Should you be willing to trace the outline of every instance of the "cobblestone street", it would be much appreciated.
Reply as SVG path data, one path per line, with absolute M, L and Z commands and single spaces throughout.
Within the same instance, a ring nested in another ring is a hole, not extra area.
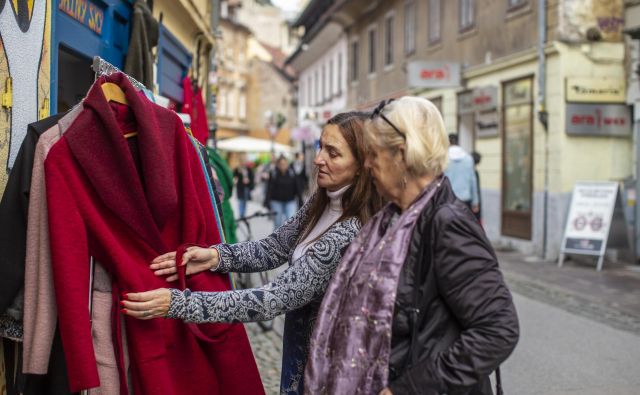
M 282 339 L 275 330 L 265 332 L 257 323 L 251 323 L 245 325 L 251 344 L 252 348 L 264 386 L 267 395 L 276 395 L 279 393 L 281 360 L 282 348 Z

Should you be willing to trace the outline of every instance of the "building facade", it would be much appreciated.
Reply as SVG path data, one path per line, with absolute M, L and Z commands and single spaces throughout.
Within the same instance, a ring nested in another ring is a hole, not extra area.
M 441 110 L 448 133 L 458 134 L 462 147 L 483 155 L 479 166 L 484 226 L 489 237 L 496 245 L 551 259 L 558 258 L 572 188 L 578 181 L 627 181 L 632 175 L 633 141 L 630 123 L 631 112 L 626 103 L 626 76 L 625 45 L 623 40 L 624 10 L 623 1 L 552 0 L 544 2 L 528 0 L 423 0 L 368 1 L 352 0 L 330 5 L 317 20 L 339 25 L 347 36 L 347 108 L 371 108 L 381 100 L 411 94 L 429 98 Z
M 253 36 L 249 45 L 249 73 L 250 77 L 249 81 L 248 110 L 249 136 L 272 141 L 287 145 L 291 145 L 291 130 L 296 120 L 295 81 L 295 72 L 291 67 L 285 66 L 284 62 L 286 58 L 285 54 L 277 48 L 261 42 Z
M 333 2 L 311 1 L 292 26 L 302 28 L 305 32 L 299 47 L 286 61 L 298 71 L 297 89 L 298 95 L 298 119 L 299 123 L 310 121 L 315 123 L 320 127 L 333 116 L 347 110 L 347 36 L 341 24 L 329 18 L 318 18 L 318 15 L 324 15 L 331 10 Z
M 248 28 L 236 21 L 233 17 L 222 17 L 219 27 L 221 35 L 217 49 L 218 68 L 217 73 L 218 88 L 217 95 L 216 118 L 217 125 L 216 138 L 221 139 L 243 135 L 248 135 L 249 131 L 247 103 L 249 84 L 248 51 L 251 32 Z

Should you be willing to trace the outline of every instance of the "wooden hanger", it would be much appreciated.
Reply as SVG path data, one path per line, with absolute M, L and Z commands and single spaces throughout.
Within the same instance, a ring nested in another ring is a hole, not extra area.
M 101 86 L 104 96 L 107 101 L 111 101 L 125 105 L 129 106 L 129 104 L 123 91 L 119 86 L 114 83 L 108 82 L 104 82 Z M 135 132 L 124 133 L 125 140 L 126 139 L 136 136 L 139 133 Z
M 104 95 L 107 101 L 113 101 L 125 105 L 129 105 L 125 95 L 123 91 L 119 86 L 114 83 L 106 82 L 101 85 L 101 87 Z

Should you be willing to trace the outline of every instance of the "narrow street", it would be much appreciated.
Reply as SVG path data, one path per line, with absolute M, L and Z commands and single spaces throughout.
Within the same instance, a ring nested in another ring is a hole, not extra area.
M 587 289 L 572 289 L 551 286 L 548 281 L 542 282 L 531 277 L 536 273 L 547 276 L 554 276 L 561 282 L 563 276 L 584 276 L 578 283 L 587 284 L 590 279 L 596 280 L 599 275 L 590 267 L 573 267 L 559 272 L 551 263 L 524 273 L 514 255 L 501 253 L 500 257 L 505 277 L 513 293 L 520 320 L 521 336 L 516 350 L 502 366 L 503 389 L 507 395 L 601 395 L 605 394 L 634 395 L 640 393 L 640 376 L 637 371 L 640 364 L 640 316 L 632 316 L 634 305 L 608 306 L 606 298 L 595 300 L 596 290 L 592 287 L 592 295 L 586 295 Z M 274 331 L 265 332 L 255 323 L 246 326 L 267 394 L 278 394 L 282 344 L 280 319 Z M 257 219 L 251 224 L 255 237 L 263 237 L 269 234 L 272 225 L 265 219 Z M 609 283 L 610 289 L 603 286 L 599 293 L 616 294 L 615 284 Z M 249 214 L 263 209 L 254 203 L 249 206 Z M 637 280 L 635 275 L 626 281 Z

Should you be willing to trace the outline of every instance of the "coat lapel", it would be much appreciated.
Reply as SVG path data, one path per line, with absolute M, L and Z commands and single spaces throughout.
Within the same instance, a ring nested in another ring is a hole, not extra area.
M 84 101 L 84 110 L 73 125 L 64 136 L 75 158 L 102 200 L 111 211 L 139 234 L 159 253 L 165 250 L 160 231 L 177 208 L 178 199 L 175 183 L 175 164 L 174 151 L 177 117 L 170 111 L 155 105 L 139 94 L 123 74 L 119 73 L 111 76 L 99 78 L 93 85 Z M 139 154 L 141 177 L 140 177 L 126 139 L 120 129 L 118 120 L 105 98 L 99 85 L 105 82 L 113 82 L 122 88 L 127 99 L 138 136 L 136 141 Z

